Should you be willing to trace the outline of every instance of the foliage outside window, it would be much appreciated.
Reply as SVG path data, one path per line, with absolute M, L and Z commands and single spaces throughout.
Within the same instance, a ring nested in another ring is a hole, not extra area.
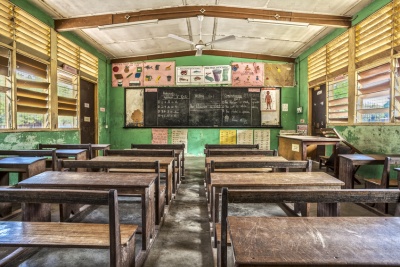
M 343 75 L 336 78 L 332 81 L 328 82 L 328 92 L 327 96 L 328 100 L 328 120 L 330 123 L 341 122 L 348 122 L 348 105 L 349 107 L 348 98 L 348 77 Z
M 391 78 L 390 63 L 386 63 L 357 73 L 357 122 L 362 123 L 375 123 L 390 122 L 390 115 L 391 85 Z
M 78 76 L 59 69 L 57 75 L 58 101 L 58 128 L 77 128 L 78 126 L 77 108 L 78 94 Z
M 17 129 L 26 128 L 49 128 L 49 109 L 48 105 L 49 97 L 49 85 L 47 69 L 48 69 L 48 65 L 23 55 L 17 53 L 17 66 L 16 70 L 17 88 Z

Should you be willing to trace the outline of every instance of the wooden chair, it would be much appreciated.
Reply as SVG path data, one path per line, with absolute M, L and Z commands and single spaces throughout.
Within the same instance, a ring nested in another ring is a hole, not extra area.
M 385 160 L 383 168 L 382 175 L 380 178 L 368 178 L 364 179 L 365 183 L 365 188 L 368 189 L 379 189 L 398 188 L 398 180 L 396 179 L 391 179 L 390 177 L 390 173 L 391 167 L 396 165 L 400 165 L 400 157 L 386 157 Z M 379 211 L 386 213 L 388 213 L 388 205 L 386 204 L 377 204 L 376 207 Z
M 50 150 L 0 150 L 0 157 L 3 156 L 15 156 L 36 157 L 49 157 L 50 167 L 53 171 L 57 169 L 57 157 L 55 148 Z
M 227 266 L 227 248 L 230 243 L 227 220 L 228 216 L 228 203 L 291 203 L 296 202 L 313 203 L 317 203 L 318 216 L 325 217 L 335 217 L 340 215 L 340 207 L 339 203 L 343 202 L 360 203 L 387 203 L 387 202 L 399 204 L 400 198 L 400 190 L 381 190 L 353 189 L 331 190 L 289 190 L 285 189 L 275 190 L 253 190 L 249 191 L 237 190 L 228 190 L 228 188 L 222 188 L 222 202 L 220 231 L 216 236 L 218 244 L 218 253 L 217 262 L 218 266 Z M 338 240 L 340 242 L 348 238 L 349 233 L 345 231 L 340 231 L 332 234 L 332 238 L 324 235 L 324 239 Z M 303 232 L 299 232 L 289 239 L 282 239 L 278 242 L 287 242 L 288 245 L 292 240 L 308 239 L 308 235 Z M 297 218 L 292 218 L 280 217 L 276 223 L 280 223 L 285 224 L 289 221 Z M 276 256 L 277 263 L 285 265 L 293 265 L 288 262 L 280 261 L 280 257 Z M 246 244 L 237 244 L 236 249 L 249 248 Z M 310 217 L 306 219 L 311 221 L 318 218 Z M 285 247 L 286 243 L 281 243 L 281 247 Z M 386 218 L 381 218 L 383 225 Z M 299 224 L 303 223 L 299 217 Z M 334 247 L 327 247 L 330 251 Z M 343 243 L 338 243 L 337 246 L 343 245 Z M 330 218 L 335 221 L 338 218 Z M 263 244 L 256 243 L 261 247 Z M 269 242 L 266 239 L 264 244 Z M 285 235 L 283 231 L 281 237 Z
M 107 205 L 109 210 L 109 224 L 66 222 L 59 222 L 41 221 L 42 218 L 31 218 L 26 214 L 31 214 L 28 206 L 24 211 L 24 218 L 33 220 L 31 221 L 1 221 L 0 242 L 0 247 L 14 247 L 19 248 L 1 261 L 1 265 L 12 264 L 24 251 L 24 247 L 80 248 L 109 249 L 110 266 L 115 267 L 122 267 L 135 266 L 135 236 L 138 226 L 129 224 L 120 224 L 119 220 L 118 199 L 116 190 L 103 191 L 89 190 L 66 190 L 44 189 L 0 189 L 0 202 L 29 203 L 41 204 L 46 203 L 68 203 L 72 204 L 81 203 L 93 205 Z M 40 221 L 32 221 L 38 219 Z
M 38 149 L 86 149 L 87 155 L 87 159 L 91 159 L 92 157 L 92 148 L 91 144 L 39 144 L 38 147 Z
M 160 165 L 159 161 L 155 160 L 154 163 L 140 162 L 127 162 L 105 161 L 100 162 L 96 161 L 86 160 L 58 160 L 58 170 L 62 171 L 80 168 L 91 169 L 103 169 L 107 171 L 112 168 L 116 173 L 118 169 L 127 170 L 125 169 L 138 170 L 151 170 L 157 174 L 155 189 L 155 203 L 156 221 L 156 225 L 159 225 L 164 214 L 165 209 L 166 189 L 165 185 L 161 186 L 160 183 Z M 78 207 L 63 207 L 63 217 L 68 219 L 70 212 L 71 214 L 71 209 L 75 209 Z

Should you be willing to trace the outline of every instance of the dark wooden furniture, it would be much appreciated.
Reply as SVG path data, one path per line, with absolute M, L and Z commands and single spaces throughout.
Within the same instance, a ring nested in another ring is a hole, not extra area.
M 51 170 L 56 170 L 56 168 L 57 156 L 55 149 L 50 150 L 0 150 L 0 157 L 5 156 L 9 157 L 10 156 L 14 156 L 33 157 L 49 157 L 51 162 Z
M 150 237 L 155 235 L 155 213 L 154 209 L 155 193 L 155 184 L 157 179 L 157 175 L 153 173 L 117 173 L 95 172 L 59 172 L 47 171 L 29 178 L 17 184 L 25 189 L 55 189 L 94 190 L 105 190 L 116 189 L 119 195 L 140 195 L 142 206 L 142 250 L 148 249 L 150 245 Z M 50 216 L 50 211 L 49 207 L 46 209 L 42 207 L 43 212 L 41 216 Z M 31 219 L 32 216 L 24 214 L 26 219 Z
M 336 159 L 336 152 L 338 147 L 341 140 L 340 138 L 329 138 L 317 136 L 303 136 L 283 135 L 278 136 L 279 145 L 278 154 L 289 160 L 307 160 L 307 147 L 311 145 L 334 145 L 333 152 Z
M 155 205 L 155 215 L 156 213 L 155 224 L 160 225 L 165 209 L 165 186 L 160 186 L 160 165 L 159 161 L 155 160 L 154 162 L 127 162 L 105 161 L 79 160 L 58 160 L 58 170 L 61 171 L 67 169 L 68 170 L 74 169 L 83 168 L 88 171 L 94 170 L 103 169 L 107 172 L 112 168 L 117 174 L 119 169 L 123 169 L 124 170 L 129 169 L 133 171 L 128 173 L 142 172 L 140 171 L 145 170 L 147 173 L 152 172 L 156 174 L 157 178 L 155 181 L 155 197 L 154 201 Z M 71 211 L 67 210 L 67 214 L 63 214 L 64 218 L 68 218 Z
M 169 150 L 173 149 L 177 153 L 179 153 L 177 165 L 181 171 L 180 177 L 185 177 L 185 144 L 183 143 L 181 144 L 131 144 L 131 148 L 134 149 L 165 149 Z
M 221 225 L 221 249 L 219 254 L 220 266 L 227 267 L 227 236 L 229 235 L 233 250 L 235 266 L 334 266 L 367 266 L 400 265 L 400 248 L 398 227 L 400 223 L 400 218 L 378 217 L 296 217 L 228 217 L 228 202 L 273 202 L 316 202 L 330 208 L 328 213 L 321 216 L 338 216 L 338 202 L 370 203 L 383 202 L 400 203 L 400 190 L 320 190 L 316 191 L 302 190 L 269 190 L 245 192 L 223 188 L 222 195 L 222 215 L 223 219 Z
M 170 205 L 173 196 L 172 193 L 173 175 L 174 157 L 161 157 L 153 158 L 155 157 L 133 156 L 99 156 L 91 160 L 92 161 L 103 162 L 107 162 L 111 161 L 123 163 L 124 162 L 139 162 L 146 163 L 144 162 L 152 163 L 156 160 L 158 160 L 160 164 L 160 172 L 166 172 L 166 182 L 165 186 L 166 196 L 166 205 Z M 129 168 L 130 169 L 126 169 L 127 172 L 131 172 L 133 170 Z M 123 169 L 119 169 L 118 172 L 124 171 Z
M 368 165 L 383 165 L 386 157 L 399 157 L 399 154 L 395 155 L 387 154 L 339 154 L 339 179 L 343 181 L 345 184 L 343 188 L 347 188 L 349 189 L 354 188 L 354 183 L 353 176 L 356 170 L 359 166 Z
M 40 149 L 86 149 L 86 157 L 87 159 L 91 159 L 92 155 L 92 145 L 90 144 L 39 144 L 38 147 Z
M 111 145 L 109 144 L 91 144 L 92 151 L 92 155 L 91 158 L 93 158 L 97 156 L 99 156 L 99 152 L 101 152 L 103 153 L 100 155 L 104 155 L 106 150 L 109 150 Z
M 278 156 L 278 151 L 276 150 L 270 150 L 250 149 L 242 149 L 238 150 L 232 149 L 207 149 L 207 152 L 206 157 L 225 156 L 274 156 Z
M 18 180 L 21 181 L 36 174 L 43 172 L 46 168 L 46 157 L 12 157 L 0 159 L 0 185 L 9 185 L 9 181 L 8 176 L 10 172 L 16 172 L 20 174 Z
M 110 257 L 110 266 L 116 267 L 125 266 L 135 266 L 135 236 L 138 226 L 128 224 L 120 225 L 119 219 L 117 190 L 103 191 L 65 190 L 38 189 L 0 189 L 0 201 L 23 203 L 81 203 L 95 205 L 107 205 L 109 208 L 109 224 L 61 222 L 39 221 L 40 222 L 26 221 L 0 221 L 0 246 L 5 247 L 16 247 L 20 248 L 7 257 L 8 262 L 12 263 L 23 251 L 22 247 L 85 248 L 108 249 Z M 24 210 L 25 214 L 32 212 L 28 204 Z M 43 205 L 50 206 L 50 204 L 44 204 Z
M 208 154 L 208 150 L 213 149 L 231 149 L 235 150 L 250 149 L 259 149 L 259 144 L 253 144 L 255 145 L 247 144 L 237 144 L 233 145 L 215 144 L 207 144 L 205 145 L 204 154 L 206 155 Z

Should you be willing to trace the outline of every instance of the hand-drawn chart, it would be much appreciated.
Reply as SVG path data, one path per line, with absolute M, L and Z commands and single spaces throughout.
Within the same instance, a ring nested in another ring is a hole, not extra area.
M 264 63 L 250 62 L 235 62 L 231 64 L 232 72 L 232 86 L 243 87 L 264 86 Z

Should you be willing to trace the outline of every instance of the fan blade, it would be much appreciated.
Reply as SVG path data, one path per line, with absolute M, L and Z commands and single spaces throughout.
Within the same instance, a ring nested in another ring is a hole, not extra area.
M 168 37 L 181 41 L 188 43 L 192 45 L 196 45 L 195 44 L 194 42 L 181 37 L 173 34 L 168 34 Z
M 197 49 L 195 57 L 196 56 L 201 56 L 202 54 L 202 49 Z
M 233 35 L 229 35 L 231 36 L 227 36 L 213 41 L 205 44 L 207 46 L 217 43 L 222 42 L 233 40 L 235 40 L 235 36 Z

